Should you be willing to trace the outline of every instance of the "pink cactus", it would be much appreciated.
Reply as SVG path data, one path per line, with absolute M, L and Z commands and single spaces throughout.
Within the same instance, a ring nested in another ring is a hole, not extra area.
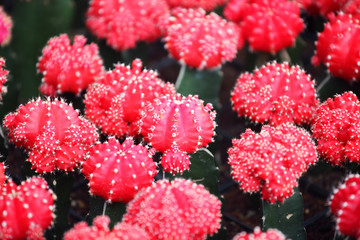
M 82 171 L 87 179 L 89 180 L 90 193 L 100 196 L 110 202 L 129 202 L 141 188 L 146 187 L 152 184 L 157 173 L 156 164 L 152 159 L 153 152 L 148 150 L 146 147 L 134 144 L 131 138 L 126 139 L 121 145 L 115 138 L 111 138 L 106 142 L 95 145 L 89 149 L 86 160 L 82 165 Z
M 225 15 L 228 19 L 237 20 L 237 22 L 241 28 L 244 37 L 249 43 L 251 49 L 255 51 L 265 51 L 273 54 L 287 47 L 293 46 L 298 35 L 301 33 L 305 26 L 300 16 L 300 9 L 297 4 L 291 1 L 283 0 L 232 0 L 226 7 L 224 11 Z
M 233 239 L 234 240 L 286 240 L 286 238 L 279 230 L 275 229 L 269 229 L 265 232 L 262 232 L 260 228 L 258 227 L 257 227 L 253 230 L 255 231 L 251 234 L 245 233 L 247 232 L 242 232 L 236 235 Z
M 199 8 L 195 9 L 176 8 L 172 11 L 172 15 L 163 27 L 165 30 L 165 45 L 171 56 L 188 66 L 200 69 L 207 68 L 212 68 L 219 67 L 224 61 L 230 61 L 236 57 L 237 49 L 242 47 L 243 42 L 240 30 L 235 24 L 227 22 L 215 13 L 206 14 L 205 10 Z
M 169 94 L 174 96 L 175 90 L 173 84 L 163 82 L 158 76 L 156 72 L 149 70 L 141 70 L 142 66 L 141 60 L 135 59 L 132 63 L 132 68 L 123 64 L 117 64 L 114 69 L 101 77 L 97 81 L 88 91 L 85 97 L 85 115 L 100 128 L 106 134 L 120 137 L 124 135 L 137 135 L 138 129 L 133 123 L 140 119 L 140 110 L 149 102 L 158 97 Z
M 123 218 L 124 223 L 135 224 L 143 228 L 150 235 L 152 240 L 159 239 L 179 239 L 196 240 L 205 239 L 207 235 L 212 235 L 217 232 L 220 227 L 221 211 L 220 213 L 221 203 L 215 196 L 210 194 L 202 185 L 196 184 L 189 180 L 181 179 L 176 179 L 171 182 L 162 179 L 152 186 L 141 190 L 132 201 L 128 204 L 127 211 Z
M 322 157 L 334 165 L 341 164 L 348 160 L 360 163 L 360 138 L 359 134 L 360 122 L 360 102 L 354 93 L 350 92 L 346 92 L 341 95 L 334 96 L 334 99 L 330 98 L 328 99 L 317 109 L 312 128 L 313 137 L 317 139 L 318 145 L 317 149 L 321 157 Z
M 330 204 L 331 212 L 335 215 L 336 219 L 336 225 L 337 229 L 341 234 L 349 236 L 360 240 L 360 175 L 350 175 L 341 186 L 336 189 L 331 199 Z
M 22 147 L 30 151 L 28 160 L 32 164 L 32 168 L 41 174 L 45 172 L 52 172 L 55 168 L 66 171 L 70 171 L 79 166 L 80 162 L 84 160 L 85 154 L 90 146 L 95 143 L 98 138 L 97 130 L 89 121 L 79 116 L 78 112 L 74 110 L 72 106 L 67 104 L 61 100 L 53 100 L 55 101 L 37 99 L 19 107 L 15 113 L 9 113 L 4 120 L 4 126 L 8 129 L 10 140 L 17 146 Z
M 229 158 L 229 164 L 231 165 L 233 178 L 240 183 L 240 188 L 247 192 L 256 192 L 261 190 L 262 198 L 271 203 L 275 203 L 277 201 L 282 202 L 293 194 L 293 188 L 297 186 L 297 180 L 303 172 L 307 170 L 310 165 L 315 163 L 317 159 L 316 147 L 308 132 L 301 128 L 288 124 L 284 124 L 276 128 L 264 125 L 260 133 L 256 133 L 249 129 L 238 139 L 233 139 L 233 146 L 228 150 Z
M 3 46 L 7 45 L 10 42 L 12 34 L 11 33 L 13 25 L 13 23 L 12 19 L 4 10 L 2 6 L 0 6 L 0 45 Z
M 201 147 L 206 147 L 213 139 L 216 124 L 214 121 L 216 114 L 212 109 L 212 105 L 208 103 L 205 107 L 202 100 L 199 100 L 197 96 L 182 97 L 181 95 L 172 96 L 168 95 L 157 99 L 145 107 L 141 113 L 142 117 L 137 123 L 141 133 L 148 142 L 157 150 L 164 153 L 162 161 L 166 167 L 164 168 L 170 172 L 181 172 L 188 169 L 188 160 L 185 154 L 194 152 Z M 181 160 L 176 160 L 176 162 L 168 163 L 172 158 L 167 155 L 177 156 L 181 156 Z
M 144 41 L 148 42 L 153 41 L 161 37 L 161 32 L 157 24 L 163 16 L 167 16 L 169 9 L 165 0 L 141 0 L 137 1 L 127 0 L 120 1 L 116 0 L 91 0 L 87 15 L 86 24 L 90 31 L 99 38 L 105 38 L 109 45 L 116 50 L 124 50 L 135 47 L 136 43 L 139 41 Z
M 44 239 L 43 234 L 44 230 L 49 227 L 53 220 L 54 198 L 51 190 L 49 190 L 46 182 L 44 179 L 37 177 L 32 177 L 18 186 L 10 180 L 5 186 L 1 188 L 0 193 L 0 239 L 13 239 L 17 240 L 28 239 Z
M 37 66 L 39 73 L 43 74 L 42 84 L 41 84 L 40 89 L 41 93 L 52 96 L 66 92 L 71 92 L 77 94 L 79 94 L 95 81 L 98 76 L 103 72 L 103 62 L 99 54 L 97 45 L 93 43 L 86 45 L 86 38 L 81 35 L 75 35 L 73 45 L 71 45 L 68 35 L 63 34 L 61 35 L 50 39 L 42 51 L 42 55 L 39 59 Z
M 84 222 L 77 223 L 72 229 L 66 232 L 64 236 L 64 240 L 96 240 L 100 239 L 129 240 L 150 240 L 150 238 L 146 232 L 142 229 L 140 227 L 124 223 L 117 223 L 111 231 L 108 226 L 110 222 L 109 217 L 105 216 L 99 216 L 94 219 L 94 226 L 90 227 Z
M 317 43 L 316 44 L 316 54 L 312 59 L 313 65 L 319 65 L 320 63 L 324 63 L 330 73 L 335 76 L 342 78 L 348 82 L 357 81 L 360 77 L 360 56 L 352 53 L 360 51 L 360 45 L 357 43 L 360 38 L 360 33 L 359 29 L 360 23 L 358 18 L 356 18 L 349 14 L 339 13 L 338 15 L 330 14 L 329 17 L 329 22 L 325 24 L 325 27 L 323 32 L 319 34 Z
M 308 74 L 301 70 L 299 66 L 290 66 L 286 63 L 279 64 L 275 62 L 266 65 L 257 70 L 255 70 L 253 74 L 247 73 L 242 74 L 237 80 L 234 90 L 231 95 L 234 110 L 241 116 L 246 116 L 255 122 L 263 123 L 267 121 L 270 125 L 277 126 L 283 123 L 310 124 L 319 102 L 316 98 L 316 94 L 314 86 L 314 82 Z

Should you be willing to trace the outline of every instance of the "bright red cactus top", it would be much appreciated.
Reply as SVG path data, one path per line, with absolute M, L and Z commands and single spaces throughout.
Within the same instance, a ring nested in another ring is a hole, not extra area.
M 313 117 L 318 103 L 314 86 L 314 82 L 308 74 L 301 70 L 299 66 L 291 66 L 287 63 L 278 64 L 280 63 L 273 62 L 266 65 L 257 70 L 255 70 L 253 74 L 247 73 L 242 74 L 237 80 L 234 90 L 231 95 L 234 110 L 241 116 L 245 115 L 255 122 L 263 123 L 267 121 L 271 125 L 276 126 L 288 122 L 293 122 L 297 124 L 309 124 Z
M 1 93 L 5 93 L 7 90 L 7 88 L 3 85 L 7 82 L 8 70 L 2 68 L 5 66 L 5 59 L 0 57 L 0 91 Z M 0 94 L 0 99 L 1 101 L 2 97 Z
M 103 62 L 99 54 L 97 45 L 93 43 L 86 45 L 86 38 L 81 35 L 76 35 L 74 38 L 74 43 L 71 45 L 68 35 L 63 34 L 61 35 L 50 39 L 42 51 L 42 55 L 39 59 L 37 66 L 39 73 L 43 74 L 42 84 L 40 88 L 41 93 L 52 96 L 66 92 L 71 92 L 76 94 L 80 94 L 85 89 L 103 72 Z
M 124 223 L 117 223 L 111 231 L 108 226 L 110 222 L 109 217 L 105 216 L 99 216 L 94 219 L 93 226 L 89 226 L 84 222 L 77 223 L 72 229 L 66 232 L 64 236 L 64 240 L 97 240 L 101 239 L 116 240 L 150 240 L 149 235 L 140 227 Z
M 243 42 L 240 30 L 235 24 L 228 22 L 213 12 L 207 15 L 206 14 L 205 10 L 199 8 L 195 9 L 176 8 L 172 11 L 172 15 L 165 24 L 165 45 L 172 57 L 189 66 L 200 69 L 207 68 L 212 68 L 220 66 L 223 62 L 232 60 L 236 57 L 237 49 L 243 47 Z
M 216 7 L 221 5 L 227 2 L 229 0 L 196 0 L 198 1 L 190 0 L 166 0 L 168 4 L 171 8 L 179 7 L 190 8 L 201 8 L 207 11 L 211 11 L 215 9 Z
M 229 158 L 229 164 L 231 165 L 233 178 L 240 183 L 240 187 L 247 192 L 256 192 L 261 190 L 262 198 L 271 203 L 275 203 L 277 201 L 282 202 L 293 194 L 293 188 L 297 186 L 297 180 L 306 169 L 317 160 L 316 147 L 308 132 L 301 128 L 288 124 L 284 124 L 276 128 L 264 125 L 260 133 L 256 133 L 249 129 L 238 139 L 233 140 L 233 146 L 228 150 Z
M 199 100 L 197 96 L 190 96 L 184 97 L 179 94 L 175 96 L 169 95 L 156 99 L 145 107 L 141 113 L 142 117 L 137 123 L 141 133 L 150 144 L 157 150 L 165 153 L 163 157 L 164 161 L 168 161 L 172 159 L 167 157 L 167 153 L 176 157 L 177 161 L 171 164 L 167 164 L 169 172 L 175 171 L 180 172 L 188 169 L 187 159 L 184 159 L 184 153 L 192 153 L 202 147 L 206 147 L 213 139 L 216 124 L 214 121 L 216 114 L 212 109 L 212 104 L 206 104 L 205 107 L 203 101 Z M 180 161 L 177 157 L 181 157 Z
M 318 151 L 321 156 L 333 164 L 342 164 L 347 159 L 355 162 L 360 163 L 360 137 L 359 133 L 360 125 L 360 102 L 355 94 L 351 92 L 347 92 L 340 95 L 335 96 L 334 99 L 330 98 L 328 99 L 317 109 L 312 128 L 313 137 L 317 139 L 318 145 Z
M 331 211 L 336 217 L 337 221 L 336 225 L 337 229 L 341 234 L 360 239 L 360 175 L 350 175 L 342 185 L 337 189 L 335 191 L 331 199 L 330 205 Z
M 48 185 L 44 179 L 37 177 L 32 177 L 18 186 L 10 180 L 0 191 L 0 239 L 8 240 L 37 239 L 44 239 L 43 234 L 44 230 L 48 228 L 52 222 L 53 218 L 54 200 L 51 190 L 48 189 Z
M 127 138 L 121 145 L 115 138 L 111 138 L 106 142 L 97 144 L 90 148 L 85 162 L 82 165 L 82 172 L 89 181 L 90 193 L 100 196 L 110 202 L 129 202 L 141 188 L 146 187 L 152 184 L 157 173 L 156 164 L 152 159 L 153 152 L 150 151 L 145 147 L 141 145 L 134 145 L 132 138 Z
M 11 38 L 11 34 L 13 23 L 12 19 L 11 18 L 9 15 L 8 16 L 1 5 L 0 8 L 0 45 L 3 46 L 7 45 L 10 42 Z
M 359 54 L 352 54 L 360 51 L 360 24 L 359 19 L 355 18 L 352 15 L 340 13 L 338 15 L 330 14 L 329 17 L 330 21 L 326 24 L 323 32 L 319 34 L 317 43 L 316 44 L 316 53 L 312 60 L 313 64 L 316 65 L 324 63 L 330 73 L 335 76 L 342 78 L 348 82 L 355 81 L 360 78 L 360 58 Z
M 140 59 L 135 59 L 132 63 L 132 67 L 121 64 L 116 64 L 114 70 L 108 72 L 98 79 L 95 85 L 89 88 L 84 100 L 85 106 L 85 115 L 100 128 L 106 134 L 120 137 L 127 134 L 132 135 L 137 133 L 138 129 L 132 124 L 140 118 L 140 109 L 155 98 L 168 94 L 175 95 L 175 87 L 169 83 L 165 83 L 158 77 L 157 73 L 151 70 L 142 70 L 142 63 Z
M 124 50 L 135 47 L 136 43 L 139 41 L 152 41 L 161 37 L 161 32 L 157 24 L 163 16 L 167 16 L 169 9 L 166 0 L 139 0 L 135 1 L 131 0 L 91 0 L 87 15 L 86 24 L 90 31 L 99 38 L 105 38 L 109 45 L 116 50 Z
M 257 227 L 253 230 L 255 231 L 251 234 L 245 233 L 247 232 L 242 232 L 236 235 L 233 239 L 234 240 L 286 240 L 286 238 L 283 234 L 283 233 L 276 229 L 269 229 L 265 232 L 262 232 L 260 228 L 258 227 Z
M 294 45 L 296 37 L 301 33 L 305 26 L 300 16 L 300 9 L 296 3 L 285 0 L 250 0 L 246 1 L 242 0 L 232 0 L 226 7 L 224 11 L 225 15 L 228 19 L 237 20 L 237 23 L 241 26 L 244 37 L 249 43 L 251 49 L 257 51 L 265 51 L 273 54 L 287 47 Z
M 183 179 L 176 179 L 171 182 L 162 179 L 152 186 L 142 190 L 137 194 L 133 201 L 128 204 L 126 213 L 123 218 L 124 223 L 136 224 L 148 232 L 152 240 L 160 239 L 187 240 L 200 240 L 205 239 L 207 235 L 212 235 L 217 232 L 220 227 L 221 213 L 221 203 L 216 196 L 209 193 L 203 185 L 193 183 L 192 181 Z
M 79 116 L 78 112 L 70 105 L 61 100 L 56 100 L 52 101 L 49 99 L 43 100 L 37 99 L 19 107 L 15 113 L 11 113 L 6 116 L 4 120 L 4 125 L 8 130 L 10 139 L 16 146 L 23 147 L 29 151 L 29 160 L 35 170 L 41 174 L 45 172 L 52 172 L 55 168 L 60 170 L 70 171 L 79 166 L 79 163 L 84 160 L 84 156 L 90 146 L 96 142 L 98 135 L 95 127 L 87 120 Z

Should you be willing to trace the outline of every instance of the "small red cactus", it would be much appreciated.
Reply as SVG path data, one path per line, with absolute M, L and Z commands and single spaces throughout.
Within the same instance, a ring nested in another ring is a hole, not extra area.
M 163 16 L 167 16 L 169 9 L 165 0 L 140 0 L 136 1 L 130 0 L 125 0 L 121 1 L 115 0 L 91 0 L 87 15 L 86 24 L 90 31 L 99 38 L 105 38 L 109 45 L 116 50 L 124 50 L 135 47 L 136 43 L 139 41 L 153 41 L 161 37 L 161 32 L 157 24 Z
M 240 30 L 235 24 L 227 22 L 215 13 L 206 14 L 205 10 L 199 8 L 195 9 L 176 8 L 172 11 L 172 15 L 166 23 L 165 32 L 165 45 L 171 56 L 191 67 L 198 68 L 198 69 L 219 67 L 223 62 L 232 60 L 236 55 L 237 49 L 242 47 L 243 42 Z
M 97 45 L 93 43 L 85 46 L 86 38 L 81 35 L 75 35 L 73 45 L 71 45 L 68 35 L 64 34 L 59 36 L 51 38 L 42 51 L 42 55 L 39 59 L 37 66 L 39 73 L 43 74 L 42 84 L 40 88 L 41 93 L 52 96 L 66 92 L 71 92 L 76 94 L 80 94 L 84 90 L 103 72 L 103 62 L 99 54 Z
M 325 24 L 325 27 L 323 32 L 319 34 L 317 43 L 316 44 L 316 54 L 312 59 L 313 65 L 319 65 L 322 61 L 332 75 L 342 78 L 348 82 L 355 81 L 360 78 L 360 56 L 357 54 L 353 54 L 353 52 L 360 52 L 360 44 L 358 44 L 360 37 L 360 23 L 358 18 L 356 18 L 349 14 L 339 13 L 338 15 L 330 14 L 329 17 L 329 22 Z
M 235 0 L 225 8 L 226 15 L 224 15 L 230 19 L 237 20 L 240 26 L 244 37 L 249 43 L 251 49 L 255 51 L 265 51 L 274 54 L 280 50 L 294 45 L 296 37 L 301 33 L 305 26 L 300 16 L 300 9 L 297 4 L 291 1 L 283 0 L 249 0 L 245 4 L 243 0 Z
M 317 160 L 316 147 L 308 132 L 302 129 L 289 124 L 284 124 L 276 128 L 264 125 L 260 133 L 256 133 L 249 129 L 238 139 L 233 139 L 233 146 L 228 150 L 229 158 L 229 164 L 231 165 L 233 178 L 240 183 L 240 188 L 247 192 L 256 192 L 261 190 L 262 198 L 272 203 L 278 201 L 282 202 L 293 194 L 293 188 L 297 186 L 297 180 L 306 169 Z
M 193 96 L 183 97 L 179 94 L 175 96 L 169 95 L 156 99 L 145 107 L 141 113 L 142 117 L 137 123 L 141 133 L 150 144 L 157 150 L 161 152 L 165 152 L 163 159 L 166 169 L 170 172 L 176 171 L 181 172 L 188 169 L 187 161 L 184 157 L 184 153 L 192 153 L 202 147 L 206 147 L 213 139 L 216 124 L 214 121 L 216 114 L 212 109 L 212 104 L 203 105 L 203 101 L 199 100 L 197 96 Z M 169 161 L 175 156 L 182 157 L 175 162 L 169 163 Z M 169 158 L 168 155 L 173 156 Z
M 180 151 L 178 146 L 174 144 L 171 148 L 165 151 L 161 159 L 161 163 L 163 167 L 163 171 L 168 172 L 172 174 L 180 173 L 181 174 L 184 170 L 188 170 L 189 168 L 190 163 L 190 159 L 186 152 L 182 151 Z
M 2 6 L 0 6 L 0 45 L 3 46 L 7 45 L 10 42 L 12 34 L 11 34 L 13 23 L 12 19 L 4 10 Z
M 283 123 L 310 124 L 318 105 L 314 85 L 314 80 L 297 66 L 290 66 L 286 63 L 279 64 L 274 62 L 264 66 L 258 70 L 255 70 L 253 74 L 245 73 L 238 78 L 235 88 L 231 95 L 234 110 L 241 116 L 245 115 L 255 122 L 263 123 L 268 121 L 270 125 L 276 126 Z
M 110 202 L 129 202 L 141 188 L 151 185 L 157 172 L 156 168 L 156 164 L 152 159 L 152 155 L 153 153 L 143 146 L 134 144 L 131 138 L 126 139 L 122 145 L 114 138 L 110 138 L 107 142 L 97 144 L 90 148 L 86 160 L 83 164 L 82 172 L 89 181 L 90 193 L 100 196 Z
M 61 169 L 67 171 L 71 171 L 78 166 L 83 159 L 88 148 L 99 138 L 95 128 L 90 122 L 83 118 L 78 116 L 78 112 L 73 109 L 73 107 L 60 100 L 53 100 L 55 101 L 37 99 L 19 107 L 15 113 L 9 113 L 4 120 L 4 125 L 9 131 L 9 135 L 10 139 L 16 146 L 23 147 L 30 152 L 28 160 L 32 163 L 32 168 L 41 174 L 45 172 L 50 172 L 55 169 Z
M 43 234 L 44 230 L 48 228 L 52 222 L 53 218 L 54 200 L 51 190 L 49 190 L 46 182 L 44 179 L 37 177 L 32 177 L 18 186 L 10 180 L 0 191 L 0 239 L 13 239 L 17 240 L 28 239 L 44 239 Z M 36 236 L 39 238 L 34 238 Z
M 117 64 L 114 69 L 101 77 L 97 81 L 88 91 L 85 97 L 85 115 L 93 122 L 100 127 L 105 134 L 112 135 L 119 137 L 127 134 L 132 135 L 137 134 L 138 129 L 132 124 L 140 119 L 140 110 L 149 102 L 156 98 L 167 94 L 174 95 L 175 91 L 173 84 L 163 82 L 154 71 L 142 70 L 142 63 L 140 59 L 135 59 L 132 63 L 132 68 L 123 64 Z
M 337 189 L 335 191 L 331 199 L 330 205 L 331 211 L 336 217 L 337 221 L 337 230 L 344 235 L 360 239 L 360 175 L 349 175 L 344 183 Z
M 122 219 L 126 223 L 135 224 L 147 231 L 153 240 L 158 239 L 179 239 L 196 240 L 205 239 L 207 235 L 213 235 L 220 227 L 221 211 L 220 213 L 221 203 L 215 196 L 210 194 L 202 185 L 196 184 L 189 180 L 181 179 L 176 179 L 171 182 L 164 180 L 160 180 L 153 185 L 140 191 L 132 201 L 127 205 L 127 212 Z
M 275 229 L 269 229 L 265 232 L 262 232 L 260 228 L 258 227 L 257 227 L 253 230 L 255 231 L 251 234 L 245 233 L 247 232 L 242 232 L 236 235 L 233 239 L 234 240 L 286 240 L 286 238 L 279 230 Z
M 108 226 L 110 222 L 109 217 L 105 216 L 99 216 L 94 219 L 94 226 L 90 227 L 84 222 L 77 223 L 72 229 L 66 232 L 64 236 L 64 240 L 96 240 L 100 239 L 129 240 L 150 240 L 150 238 L 146 232 L 142 229 L 140 227 L 124 223 L 117 223 L 111 231 Z
M 328 99 L 317 109 L 312 128 L 313 137 L 317 139 L 318 145 L 318 151 L 321 156 L 333 164 L 342 164 L 347 159 L 355 162 L 360 163 L 360 138 L 359 134 L 360 124 L 360 102 L 355 94 L 351 92 L 347 92 L 340 95 L 335 96 L 334 99 L 330 98 Z

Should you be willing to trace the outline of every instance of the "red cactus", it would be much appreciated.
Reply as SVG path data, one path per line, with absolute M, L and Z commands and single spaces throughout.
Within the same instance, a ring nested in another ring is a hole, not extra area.
M 319 34 L 317 43 L 316 44 L 316 53 L 312 60 L 313 64 L 318 66 L 322 61 L 332 75 L 342 78 L 348 82 L 355 81 L 360 78 L 359 65 L 360 67 L 360 56 L 351 53 L 360 51 L 360 45 L 357 44 L 360 37 L 360 32 L 359 28 L 360 24 L 358 19 L 349 14 L 338 13 L 338 15 L 330 14 L 329 17 L 330 21 L 326 24 L 323 32 Z
M 116 50 L 124 50 L 135 47 L 136 43 L 139 41 L 153 41 L 161 37 L 161 32 L 157 24 L 163 16 L 167 16 L 169 9 L 165 0 L 142 0 L 138 1 L 126 0 L 121 1 L 115 0 L 91 0 L 87 15 L 86 24 L 90 31 L 99 38 L 105 38 L 109 45 Z
M 0 57 L 0 92 L 2 93 L 6 93 L 7 89 L 4 85 L 5 84 L 7 80 L 8 74 L 9 73 L 8 70 L 2 68 L 5 66 L 5 59 Z M 0 99 L 1 101 L 2 97 L 0 94 Z
M 241 116 L 245 115 L 253 121 L 263 123 L 267 120 L 270 125 L 276 126 L 286 122 L 300 124 L 309 124 L 314 116 L 315 110 L 318 104 L 314 87 L 314 80 L 297 66 L 290 66 L 286 63 L 279 64 L 274 62 L 264 66 L 258 70 L 255 70 L 253 74 L 245 73 L 238 78 L 235 88 L 231 95 L 234 110 Z
M 247 192 L 256 192 L 261 190 L 262 194 L 262 198 L 272 203 L 278 201 L 282 202 L 293 194 L 293 189 L 297 184 L 297 180 L 306 169 L 317 160 L 316 147 L 309 134 L 305 130 L 289 124 L 284 124 L 276 128 L 264 125 L 260 133 L 258 134 L 249 129 L 238 139 L 233 139 L 233 146 L 228 150 L 229 158 L 229 163 L 232 168 L 232 175 L 235 180 L 240 182 L 240 187 Z
M 255 231 L 251 234 L 249 234 L 245 232 L 238 233 L 232 240 L 286 240 L 286 238 L 283 234 L 283 233 L 276 229 L 269 229 L 265 232 L 262 232 L 260 228 L 258 227 L 257 227 L 253 230 Z
M 32 168 L 41 174 L 45 172 L 52 172 L 55 168 L 67 171 L 71 171 L 78 166 L 83 159 L 86 152 L 90 145 L 94 144 L 98 137 L 95 127 L 87 120 L 78 116 L 78 112 L 73 109 L 73 107 L 60 100 L 53 100 L 55 101 L 37 99 L 19 107 L 15 113 L 9 113 L 4 120 L 4 125 L 9 131 L 10 140 L 15 143 L 16 146 L 23 147 L 30 152 L 28 160 L 32 163 Z
M 136 193 L 142 188 L 151 185 L 157 172 L 156 168 L 156 164 L 152 159 L 153 152 L 149 152 L 147 148 L 143 146 L 134 144 L 131 138 L 126 139 L 122 145 L 114 138 L 110 138 L 107 142 L 97 144 L 90 148 L 86 160 L 82 166 L 82 171 L 87 179 L 89 180 L 90 189 L 90 193 L 100 196 L 110 202 L 116 201 L 125 202 L 132 200 Z
M 140 109 L 155 98 L 168 94 L 172 95 L 176 93 L 173 85 L 169 83 L 165 83 L 157 77 L 157 73 L 153 71 L 141 70 L 142 64 L 141 59 L 135 59 L 132 63 L 132 69 L 128 66 L 117 64 L 114 69 L 97 80 L 96 84 L 89 89 L 85 97 L 85 114 L 92 122 L 101 127 L 101 130 L 106 134 L 120 137 L 127 134 L 132 135 L 136 134 L 139 130 L 132 124 L 140 119 Z
M 61 35 L 50 39 L 42 51 L 42 55 L 39 59 L 37 66 L 39 73 L 43 74 L 42 84 L 40 88 L 41 93 L 51 96 L 54 96 L 59 93 L 70 92 L 77 94 L 79 94 L 91 84 L 103 71 L 103 63 L 98 51 L 98 46 L 93 43 L 85 46 L 86 38 L 81 35 L 75 35 L 73 45 L 71 45 L 70 40 L 66 34 Z
M 51 190 L 48 189 L 46 181 L 44 179 L 37 177 L 32 177 L 18 186 L 10 180 L 0 191 L 0 239 L 43 239 L 43 231 L 48 228 L 52 222 L 53 218 L 54 199 Z M 38 238 L 30 238 L 30 237 L 38 236 Z
M 346 159 L 360 163 L 360 138 L 359 134 L 360 124 L 360 103 L 356 95 L 351 92 L 346 92 L 341 95 L 337 95 L 334 99 L 330 98 L 328 99 L 317 109 L 312 128 L 313 136 L 318 142 L 318 151 L 321 156 L 333 164 L 342 164 Z
M 218 6 L 225 4 L 228 0 L 199 0 L 195 1 L 191 0 L 166 0 L 168 4 L 171 8 L 179 7 L 188 8 L 201 8 L 207 11 L 211 11 L 215 9 Z
M 300 9 L 296 3 L 285 0 L 249 0 L 245 2 L 244 0 L 234 0 L 229 3 L 225 9 L 226 17 L 229 17 L 229 19 L 238 20 L 238 24 L 241 26 L 244 37 L 249 43 L 251 49 L 257 51 L 265 51 L 273 54 L 284 48 L 294 45 L 296 38 L 305 26 L 300 16 Z
M 103 239 L 130 240 L 128 239 L 137 240 L 148 240 L 150 239 L 147 233 L 142 229 L 140 227 L 124 223 L 117 223 L 111 231 L 108 226 L 110 222 L 109 217 L 105 216 L 99 216 L 94 219 L 94 226 L 90 227 L 84 222 L 77 223 L 72 229 L 66 232 L 64 236 L 64 240 L 94 240 Z
M 181 173 L 185 170 L 189 170 L 190 161 L 189 156 L 184 151 L 180 151 L 178 146 L 174 144 L 171 148 L 165 151 L 161 160 L 161 163 L 163 167 L 163 171 L 168 172 L 172 174 Z
M 236 57 L 237 48 L 242 48 L 243 42 L 240 31 L 235 24 L 227 22 L 215 13 L 206 14 L 205 10 L 199 8 L 195 9 L 176 8 L 172 11 L 172 15 L 165 24 L 165 45 L 171 56 L 191 67 L 200 69 L 207 68 L 212 68 L 220 66 L 225 61 L 229 61 Z
M 8 16 L 1 5 L 0 8 L 0 45 L 3 46 L 7 45 L 10 42 L 12 33 L 11 35 L 11 33 L 13 24 L 13 22 L 10 16 L 9 15 Z
M 183 97 L 179 94 L 175 96 L 169 95 L 156 99 L 145 107 L 141 113 L 142 117 L 137 123 L 141 133 L 150 144 L 157 150 L 165 153 L 163 157 L 162 162 L 170 172 L 181 172 L 188 169 L 187 159 L 184 154 L 194 152 L 201 147 L 205 147 L 213 140 L 215 124 L 214 121 L 216 114 L 212 109 L 212 104 L 203 105 L 203 101 L 199 100 L 197 96 L 193 96 Z M 178 159 L 176 162 L 168 163 L 173 157 L 167 158 L 168 154 L 179 157 L 180 155 L 182 160 Z
M 214 195 L 212 195 L 201 185 L 196 184 L 189 180 L 181 179 L 176 179 L 171 182 L 163 180 L 157 182 L 152 186 L 141 190 L 132 201 L 128 204 L 127 211 L 123 218 L 123 222 L 138 225 L 148 232 L 152 239 L 185 239 L 190 240 L 205 239 L 207 235 L 211 235 L 217 232 L 220 227 L 221 211 L 220 213 L 221 203 Z
M 330 205 L 331 211 L 337 218 L 337 230 L 341 233 L 345 235 L 360 239 L 360 175 L 351 175 L 346 178 L 346 182 L 336 189 L 331 199 Z

